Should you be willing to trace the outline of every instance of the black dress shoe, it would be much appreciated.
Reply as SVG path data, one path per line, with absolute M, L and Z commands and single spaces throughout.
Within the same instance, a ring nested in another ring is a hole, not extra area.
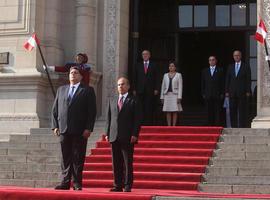
M 124 188 L 124 192 L 131 192 L 131 187 L 127 186 Z
M 110 189 L 110 192 L 123 192 L 122 188 L 114 187 Z
M 69 190 L 70 188 L 70 186 L 69 185 L 65 185 L 59 184 L 61 185 L 57 185 L 55 188 L 55 190 Z

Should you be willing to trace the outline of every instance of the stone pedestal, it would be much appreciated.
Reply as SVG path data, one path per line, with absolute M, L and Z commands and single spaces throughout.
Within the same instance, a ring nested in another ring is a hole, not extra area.
M 37 73 L 17 74 L 9 73 L 0 75 L 0 106 L 1 110 L 0 115 L 0 134 L 25 133 L 29 133 L 29 128 L 49 127 L 50 110 L 50 106 L 53 101 L 53 96 L 49 88 L 47 79 L 42 73 L 36 72 Z
M 252 124 L 251 125 L 252 128 L 270 128 L 270 70 L 267 62 L 265 59 L 265 50 L 263 45 L 259 44 L 258 45 L 258 68 L 257 89 L 257 115 L 253 120 Z M 263 1 L 257 1 L 258 11 L 258 16 L 260 16 L 264 20 L 267 30 L 270 30 L 270 0 L 265 0 Z M 270 36 L 268 33 L 267 39 L 267 43 L 270 44 Z

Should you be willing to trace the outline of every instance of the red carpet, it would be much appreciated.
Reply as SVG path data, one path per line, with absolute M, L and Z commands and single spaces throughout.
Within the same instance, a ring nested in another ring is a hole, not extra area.
M 135 179 L 133 191 L 130 193 L 113 193 L 107 192 L 113 182 L 110 149 L 109 144 L 103 140 L 97 143 L 97 148 L 92 150 L 92 154 L 87 156 L 83 176 L 83 191 L 56 191 L 52 189 L 36 188 L 8 187 L 0 187 L 0 200 L 21 200 L 25 199 L 32 200 L 106 200 L 149 200 L 156 196 L 202 197 L 209 198 L 243 198 L 270 199 L 270 195 L 239 194 L 216 194 L 197 192 L 197 186 L 200 181 L 202 173 L 204 173 L 206 166 L 215 146 L 221 132 L 221 128 L 217 127 L 176 127 L 172 128 L 164 127 L 143 127 L 141 132 L 139 144 L 136 145 L 135 152 L 134 175 Z
M 222 128 L 218 127 L 143 127 L 139 139 L 139 144 L 136 144 L 134 158 L 134 188 L 141 189 L 186 190 L 197 191 L 197 187 L 206 166 L 219 138 Z M 113 182 L 110 147 L 110 144 L 103 139 L 97 143 L 97 148 L 92 150 L 91 155 L 86 158 L 83 179 L 84 187 L 89 188 L 97 187 L 100 188 L 111 188 Z

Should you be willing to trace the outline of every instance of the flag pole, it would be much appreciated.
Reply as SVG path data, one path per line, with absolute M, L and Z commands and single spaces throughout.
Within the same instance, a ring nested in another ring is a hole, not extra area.
M 43 64 L 45 67 L 45 71 L 47 75 L 48 80 L 51 88 L 51 90 L 53 94 L 53 95 L 55 99 L 56 95 L 52 82 L 49 74 L 47 65 L 45 61 L 44 57 L 39 44 L 37 43 L 38 48 L 43 62 Z
M 268 50 L 267 46 L 267 42 L 268 41 L 264 40 L 265 52 L 266 52 L 267 60 L 269 68 L 270 71 L 270 63 Z

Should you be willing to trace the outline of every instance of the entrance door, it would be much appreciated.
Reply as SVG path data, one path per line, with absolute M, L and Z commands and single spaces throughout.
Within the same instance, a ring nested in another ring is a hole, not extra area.
M 179 55 L 180 71 L 183 76 L 183 107 L 198 106 L 203 106 L 203 100 L 201 96 L 201 73 L 202 69 L 209 66 L 208 62 L 208 58 L 211 54 L 217 56 L 218 62 L 217 66 L 223 67 L 225 72 L 229 63 L 233 62 L 232 58 L 232 54 L 234 50 L 238 49 L 242 51 L 243 57 L 245 54 L 245 32 L 241 31 L 233 31 L 229 32 L 228 31 L 224 32 L 192 32 L 180 33 L 179 46 Z
M 204 68 L 209 67 L 208 61 L 209 55 L 215 55 L 218 60 L 217 66 L 224 68 L 224 75 L 228 65 L 234 61 L 232 55 L 234 50 L 238 49 L 242 51 L 243 61 L 245 61 L 246 37 L 246 31 L 218 31 L 214 32 L 187 32 L 179 34 L 179 39 L 178 58 L 180 65 L 180 71 L 183 77 L 183 108 L 184 110 L 181 124 L 186 125 L 205 125 L 207 117 L 206 113 L 203 99 L 201 95 L 201 72 Z

